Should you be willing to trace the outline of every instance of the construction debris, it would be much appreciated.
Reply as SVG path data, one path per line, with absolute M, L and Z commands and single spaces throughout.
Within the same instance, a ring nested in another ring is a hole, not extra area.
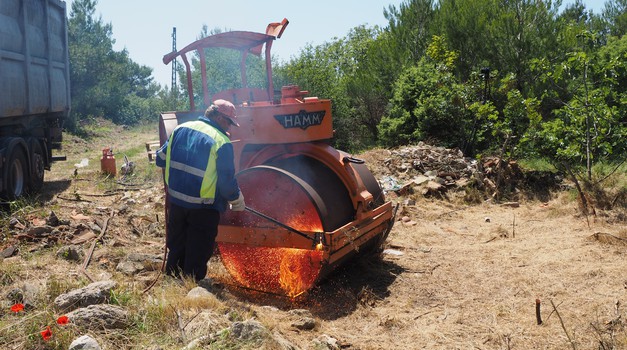
M 377 152 L 369 152 L 369 157 L 375 159 L 367 159 L 370 168 L 386 193 L 394 193 L 399 196 L 406 196 L 410 194 L 420 194 L 426 197 L 432 196 L 441 197 L 452 191 L 463 190 L 471 188 L 481 191 L 485 198 L 509 198 L 516 195 L 523 187 L 527 187 L 528 179 L 515 161 L 510 161 L 496 157 L 486 157 L 480 160 L 464 156 L 461 150 L 434 146 L 419 142 L 418 144 L 391 150 L 381 150 Z M 549 185 L 556 185 L 560 180 L 554 176 Z

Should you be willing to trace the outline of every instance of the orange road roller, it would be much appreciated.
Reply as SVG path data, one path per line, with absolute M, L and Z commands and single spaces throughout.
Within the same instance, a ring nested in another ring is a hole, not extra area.
M 279 96 L 275 96 L 270 53 L 273 41 L 281 36 L 289 22 L 285 20 L 269 24 L 265 33 L 238 31 L 223 32 L 200 39 L 182 49 L 164 55 L 163 62 L 167 64 L 179 57 L 185 64 L 190 111 L 162 113 L 159 126 L 161 145 L 178 124 L 195 119 L 216 99 L 224 99 L 235 103 L 240 127 L 231 129 L 231 138 L 234 149 L 236 177 L 246 199 L 247 209 L 241 212 L 226 211 L 222 216 L 216 243 L 221 261 L 234 280 L 244 288 L 293 297 L 303 294 L 348 259 L 379 251 L 394 223 L 395 209 L 391 202 L 385 200 L 383 191 L 363 160 L 333 148 L 329 143 L 333 136 L 331 100 L 307 96 L 308 92 L 293 85 L 281 87 Z M 209 94 L 206 64 L 207 50 L 214 48 L 235 50 L 240 53 L 240 87 Z M 250 54 L 261 56 L 265 50 L 265 88 L 252 88 L 247 85 L 247 59 Z M 194 85 L 189 53 L 200 62 L 200 84 Z M 202 100 L 193 90 L 198 85 L 202 90 Z

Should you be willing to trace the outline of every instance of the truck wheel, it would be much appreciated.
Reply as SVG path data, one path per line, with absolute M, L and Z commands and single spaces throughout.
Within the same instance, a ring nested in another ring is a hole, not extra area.
M 45 172 L 44 155 L 43 150 L 40 142 L 35 139 L 31 139 L 29 143 L 30 144 L 31 160 L 30 174 L 29 191 L 34 192 L 39 192 L 43 186 L 44 182 L 44 170 Z
M 4 195 L 7 199 L 12 200 L 17 198 L 24 194 L 26 187 L 26 172 L 28 168 L 27 165 L 26 156 L 22 148 L 18 146 L 19 147 L 14 147 L 7 160 L 4 175 Z

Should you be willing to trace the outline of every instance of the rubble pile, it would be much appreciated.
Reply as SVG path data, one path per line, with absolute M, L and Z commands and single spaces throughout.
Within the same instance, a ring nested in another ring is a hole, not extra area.
M 483 192 L 486 197 L 493 197 L 498 194 L 518 192 L 520 186 L 524 186 L 525 176 L 515 161 L 508 161 L 494 157 L 487 157 L 479 161 L 469 157 L 465 157 L 461 150 L 428 145 L 420 141 L 418 144 L 391 150 L 379 150 L 366 156 L 369 162 L 371 170 L 385 192 L 400 195 L 407 195 L 413 193 L 419 193 L 425 196 L 441 196 L 451 191 L 473 188 Z

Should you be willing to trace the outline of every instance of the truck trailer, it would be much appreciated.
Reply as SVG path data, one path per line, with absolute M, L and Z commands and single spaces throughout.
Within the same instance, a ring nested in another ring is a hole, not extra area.
M 5 200 L 11 200 L 21 196 L 27 192 L 38 192 L 44 184 L 44 171 L 49 170 L 53 161 L 65 159 L 61 156 L 54 157 L 51 150 L 60 148 L 62 139 L 62 126 L 70 111 L 69 57 L 66 8 L 66 2 L 58 0 L 0 0 L 0 197 Z

